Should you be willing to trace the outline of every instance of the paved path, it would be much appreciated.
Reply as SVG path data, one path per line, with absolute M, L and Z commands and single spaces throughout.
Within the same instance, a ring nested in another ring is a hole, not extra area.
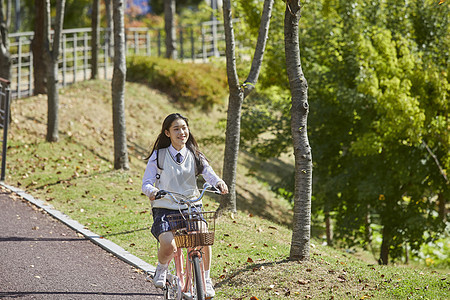
M 150 282 L 146 281 L 146 276 L 128 264 L 117 258 L 78 234 L 68 227 L 16 195 L 3 188 L 0 191 L 0 298 L 5 299 L 153 299 L 162 299 L 161 290 L 156 290 Z

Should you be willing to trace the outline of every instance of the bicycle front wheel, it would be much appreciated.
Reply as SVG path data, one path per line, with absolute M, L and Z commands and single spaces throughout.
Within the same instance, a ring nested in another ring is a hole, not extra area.
M 181 283 L 180 279 L 177 275 L 174 259 L 172 259 L 169 265 L 169 267 L 166 281 L 166 285 L 164 289 L 164 299 L 167 300 L 181 300 L 182 295 L 181 288 Z
M 205 300 L 205 296 L 203 282 L 203 277 L 201 272 L 200 261 L 199 257 L 197 256 L 193 256 L 192 258 L 192 262 L 194 274 L 193 283 L 194 285 L 193 290 L 196 291 L 197 295 L 197 300 Z

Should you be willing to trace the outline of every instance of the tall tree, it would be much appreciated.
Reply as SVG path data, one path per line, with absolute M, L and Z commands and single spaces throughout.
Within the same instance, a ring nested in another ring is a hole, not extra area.
M 92 21 L 91 26 L 92 30 L 91 45 L 92 60 L 91 65 L 91 79 L 97 79 L 98 74 L 99 58 L 99 51 L 100 29 L 100 0 L 93 0 L 92 13 Z
M 129 166 L 126 135 L 125 108 L 125 89 L 126 69 L 125 46 L 125 37 L 124 16 L 125 4 L 123 0 L 113 0 L 114 39 L 114 66 L 112 82 L 112 100 L 114 143 L 114 168 L 128 170 Z
M 448 74 L 449 40 L 449 21 L 448 5 L 439 5 L 426 0 L 405 5 L 394 0 L 364 1 L 333 1 L 324 0 L 305 2 L 308 13 L 303 15 L 300 25 L 300 44 L 309 57 L 302 64 L 308 78 L 311 110 L 308 115 L 311 144 L 314 150 L 314 204 L 312 208 L 331 212 L 335 222 L 334 236 L 349 245 L 370 243 L 371 239 L 366 234 L 373 224 L 381 225 L 385 237 L 380 262 L 385 263 L 402 257 L 406 242 L 414 254 L 422 244 L 435 238 L 443 227 L 438 224 L 436 198 L 441 208 L 441 221 L 446 212 L 442 208 L 449 191 L 446 176 L 449 167 L 448 102 Z M 264 93 L 272 92 L 269 97 L 261 98 L 268 104 L 262 109 L 254 106 L 243 112 L 244 121 L 250 120 L 259 133 L 272 127 L 273 139 L 262 144 L 257 141 L 252 149 L 257 153 L 278 155 L 287 147 L 292 128 L 283 123 L 288 118 L 289 102 L 277 96 L 285 87 L 285 79 L 281 73 L 283 66 L 280 60 L 282 50 L 272 44 L 278 36 L 273 34 L 265 68 L 270 69 L 260 78 L 265 86 L 277 85 Z M 248 117 L 264 116 L 256 120 Z M 257 105 L 264 106 L 261 100 Z
M 9 80 L 11 77 L 11 57 L 9 51 L 9 45 L 8 30 L 10 21 L 9 17 L 8 8 L 6 15 L 4 14 L 3 1 L 4 0 L 0 0 L 0 77 Z M 11 5 L 10 0 L 8 2 L 8 7 L 12 6 Z
M 65 0 L 58 0 L 56 4 L 56 16 L 55 20 L 53 40 L 50 42 L 51 38 L 49 30 L 51 22 L 50 16 L 51 2 L 50 0 L 46 0 L 45 23 L 44 29 L 45 31 L 44 54 L 47 72 L 48 109 L 47 124 L 47 133 L 46 140 L 49 142 L 57 142 L 59 137 L 58 131 L 59 123 L 59 113 L 58 76 L 58 60 L 60 49 L 60 43 L 62 32 L 64 16 Z
M 232 19 L 231 0 L 223 0 L 223 6 L 224 26 L 225 30 L 226 48 L 227 73 L 229 89 L 229 99 L 227 117 L 225 152 L 223 168 L 223 177 L 229 188 L 229 194 L 223 197 L 220 205 L 219 210 L 227 210 L 236 211 L 236 171 L 239 148 L 241 111 L 244 98 L 250 94 L 254 89 L 259 76 L 269 30 L 270 20 L 274 0 L 265 0 L 259 30 L 257 42 L 252 62 L 251 69 L 247 78 L 241 87 L 237 73 L 235 53 L 235 42 Z
M 113 24 L 112 11 L 111 0 L 105 0 L 105 8 L 107 27 L 106 38 L 106 42 L 108 51 L 107 55 L 112 58 L 113 52 Z
M 292 98 L 291 119 L 291 128 L 295 160 L 295 184 L 294 205 L 293 230 L 290 254 L 290 260 L 302 260 L 309 259 L 309 248 L 311 225 L 311 203 L 312 181 L 312 156 L 307 133 L 307 121 L 309 109 L 307 89 L 308 91 L 308 85 L 302 70 L 301 65 L 299 42 L 299 26 L 301 5 L 299 0 L 287 0 L 285 14 L 285 28 L 284 32 L 285 40 L 285 47 L 286 65 Z
M 175 22 L 176 8 L 176 4 L 175 0 L 164 0 L 164 9 L 165 31 L 165 36 L 166 54 L 166 58 L 170 58 L 175 59 L 177 58 L 176 41 L 176 29 Z
M 44 57 L 44 49 L 43 45 L 45 44 L 46 34 L 45 32 L 49 32 L 51 29 L 45 29 L 46 19 L 46 13 L 47 13 L 45 0 L 36 0 L 34 3 L 35 14 L 34 23 L 34 34 L 33 39 L 31 45 L 33 56 L 33 62 L 34 94 L 47 94 L 47 80 L 46 65 Z M 48 22 L 46 26 L 51 26 Z

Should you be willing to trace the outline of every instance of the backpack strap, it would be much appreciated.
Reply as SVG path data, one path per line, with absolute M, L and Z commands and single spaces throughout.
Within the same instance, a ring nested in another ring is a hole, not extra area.
M 160 180 L 161 173 L 163 169 L 163 165 L 165 160 L 166 153 L 167 153 L 166 149 L 158 149 L 156 154 L 157 156 L 157 168 L 158 170 L 156 176 L 157 181 L 159 184 L 159 178 Z

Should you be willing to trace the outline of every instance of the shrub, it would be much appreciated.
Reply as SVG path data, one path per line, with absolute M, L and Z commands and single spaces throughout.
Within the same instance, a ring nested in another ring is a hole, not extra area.
M 169 95 L 177 102 L 184 106 L 198 106 L 203 109 L 208 110 L 212 108 L 214 104 L 222 104 L 228 92 L 227 89 L 226 72 L 225 68 L 220 68 L 212 64 L 185 63 L 173 60 L 158 57 L 138 56 L 132 56 L 127 58 L 127 80 L 131 81 L 144 83 Z

